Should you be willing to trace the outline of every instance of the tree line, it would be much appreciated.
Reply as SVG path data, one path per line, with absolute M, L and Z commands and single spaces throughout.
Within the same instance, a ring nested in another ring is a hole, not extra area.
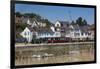
M 19 12 L 17 12 L 15 13 L 16 17 L 23 17 L 21 16 L 28 18 L 35 18 L 37 21 L 42 22 L 47 24 L 48 27 L 51 23 L 48 19 L 42 17 L 38 14 L 34 13 L 23 13 L 23 14 Z
M 88 25 L 87 21 L 81 17 L 79 17 L 75 20 L 77 21 L 72 21 L 71 24 L 78 24 L 79 26 L 83 26 Z
M 32 18 L 34 18 L 38 21 L 45 23 L 47 23 L 47 26 L 50 26 L 52 23 L 47 19 L 42 17 L 38 14 L 34 13 L 27 13 L 21 14 L 20 12 L 16 12 L 15 15 L 18 17 L 23 17 L 21 16 Z M 82 18 L 83 17 L 78 17 L 76 20 L 71 22 L 71 24 L 78 24 L 80 26 L 88 25 L 87 22 L 87 20 Z

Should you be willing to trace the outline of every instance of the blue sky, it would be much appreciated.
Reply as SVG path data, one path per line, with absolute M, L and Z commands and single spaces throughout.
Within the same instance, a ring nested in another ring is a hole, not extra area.
M 52 22 L 53 23 L 54 23 L 58 20 L 65 21 L 70 21 L 72 20 L 70 19 L 75 20 L 79 17 L 81 17 L 87 20 L 88 24 L 93 24 L 94 22 L 94 8 L 87 8 L 73 7 L 69 7 L 55 6 L 50 6 L 40 5 L 36 5 L 22 4 L 16 4 L 15 7 L 15 12 L 28 13 L 34 13 L 38 14 L 44 18 L 45 18 Z M 71 15 L 71 19 L 70 17 Z

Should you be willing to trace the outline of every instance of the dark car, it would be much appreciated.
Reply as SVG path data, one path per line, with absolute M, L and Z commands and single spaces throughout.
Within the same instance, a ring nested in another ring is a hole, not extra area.
M 26 42 L 26 38 L 17 38 L 16 37 L 15 42 L 20 43 Z

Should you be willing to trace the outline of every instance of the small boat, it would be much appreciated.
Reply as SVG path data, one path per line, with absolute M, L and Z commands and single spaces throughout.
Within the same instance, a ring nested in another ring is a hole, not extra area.
M 39 58 L 50 57 L 54 55 L 52 54 L 50 54 L 46 53 L 42 55 L 32 55 L 33 58 Z
M 80 52 L 78 51 L 71 51 L 68 53 L 73 54 L 80 54 Z
M 33 58 L 41 58 L 43 56 L 39 55 L 32 55 Z
M 50 54 L 46 53 L 45 52 L 44 57 L 50 57 L 54 55 L 52 54 Z

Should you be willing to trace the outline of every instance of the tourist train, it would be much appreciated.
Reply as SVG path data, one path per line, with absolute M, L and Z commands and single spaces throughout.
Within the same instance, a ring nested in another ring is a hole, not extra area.
M 49 38 L 44 38 L 36 39 L 32 40 L 32 43 L 60 43 L 73 42 L 78 42 L 89 41 L 93 41 L 93 39 L 87 38 L 82 38 L 84 39 L 77 38 L 65 37 L 47 37 Z

